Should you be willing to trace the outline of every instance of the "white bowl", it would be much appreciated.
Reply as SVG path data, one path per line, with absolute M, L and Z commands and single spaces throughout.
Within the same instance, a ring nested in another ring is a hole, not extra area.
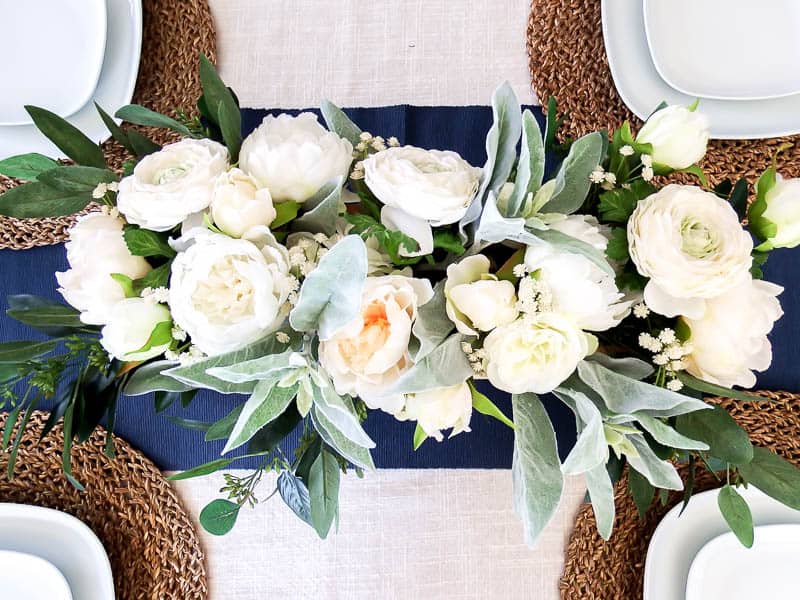
M 17 552 L 0 550 L 0 600 L 72 600 L 72 595 L 68 583 L 59 570 L 46 560 L 33 555 Z

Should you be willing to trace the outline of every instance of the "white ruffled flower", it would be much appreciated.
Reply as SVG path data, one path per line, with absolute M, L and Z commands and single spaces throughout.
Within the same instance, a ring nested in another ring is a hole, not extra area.
M 268 188 L 275 202 L 292 201 L 302 203 L 312 197 L 324 184 L 337 177 L 348 177 L 353 149 L 350 142 L 327 130 L 319 124 L 316 115 L 306 112 L 294 117 L 283 113 L 276 117 L 269 115 L 263 120 L 262 124 L 243 141 L 240 152 L 240 168 L 255 179 L 261 187 Z
M 765 200 L 767 205 L 762 217 L 773 223 L 776 228 L 775 234 L 770 237 L 767 241 L 769 248 L 794 248 L 800 244 L 800 178 L 784 179 L 778 175 L 774 186 L 766 193 Z
M 178 255 L 172 265 L 169 302 L 176 325 L 187 332 L 198 349 L 208 355 L 216 355 L 241 348 L 260 339 L 280 326 L 288 311 L 287 300 L 291 291 L 288 254 L 285 248 L 277 243 L 267 227 L 249 230 L 243 239 L 236 239 L 202 230 L 194 230 L 192 245 Z
M 650 278 L 644 290 L 644 300 L 648 307 L 655 312 L 669 317 L 683 315 L 695 319 L 702 317 L 707 300 L 724 294 L 748 279 L 753 245 L 749 234 L 742 229 L 737 216 L 729 203 L 713 194 L 696 187 L 671 184 L 639 202 L 628 222 L 627 231 L 630 255 L 640 274 Z
M 405 407 L 399 418 L 417 421 L 419 425 L 427 435 L 439 441 L 443 440 L 442 430 L 451 429 L 450 438 L 462 432 L 470 432 L 469 425 L 472 413 L 472 396 L 470 388 L 467 382 L 450 387 L 435 389 L 406 396 Z
M 709 123 L 705 115 L 674 104 L 652 114 L 636 136 L 636 142 L 652 144 L 652 158 L 655 163 L 674 169 L 684 169 L 700 161 L 705 155 L 709 138 Z
M 132 175 L 123 178 L 119 185 L 117 203 L 119 210 L 129 222 L 154 231 L 167 231 L 178 225 L 191 215 L 205 210 L 211 202 L 213 186 L 218 176 L 228 169 L 228 151 L 223 145 L 208 139 L 186 139 L 164 146 L 161 150 L 145 157 L 135 167 Z
M 362 293 L 360 315 L 336 333 L 331 339 L 319 343 L 319 361 L 333 380 L 336 391 L 340 394 L 358 395 L 370 408 L 378 408 L 396 415 L 402 410 L 405 400 L 403 394 L 391 394 L 386 391 L 413 363 L 409 350 L 411 329 L 417 315 L 417 308 L 432 299 L 433 293 L 430 283 L 426 280 L 396 275 L 367 278 Z
M 171 322 L 170 310 L 164 305 L 149 302 L 141 298 L 128 298 L 118 301 L 112 310 L 107 324 L 102 328 L 100 342 L 104 349 L 112 356 L 122 361 L 144 361 L 162 354 L 168 349 L 171 343 L 171 339 L 165 343 L 140 351 L 148 342 L 155 327 L 162 322 Z
M 238 168 L 234 168 L 227 172 L 220 175 L 215 184 L 210 207 L 212 218 L 217 227 L 227 234 L 233 237 L 240 237 L 248 230 L 257 226 L 269 226 L 276 217 L 276 213 L 269 190 L 265 188 L 258 188 L 257 182 Z
M 600 224 L 598 220 L 592 215 L 573 214 L 568 216 L 564 219 L 549 223 L 550 228 L 577 239 L 591 246 L 597 250 L 604 253 L 611 235 L 611 229 L 608 225 Z
M 59 291 L 68 303 L 81 312 L 81 320 L 86 324 L 101 325 L 107 323 L 114 306 L 126 296 L 119 283 L 112 278 L 112 274 L 118 273 L 134 279 L 141 278 L 152 269 L 145 259 L 131 254 L 123 238 L 124 221 L 118 217 L 102 213 L 92 213 L 81 217 L 70 230 L 70 238 L 66 245 L 67 257 L 70 267 L 66 272 L 57 272 L 55 276 L 60 286 Z
M 444 290 L 446 298 L 446 313 L 461 334 L 478 336 L 480 331 L 485 332 L 514 321 L 517 317 L 515 286 L 510 281 L 498 281 L 497 277 L 489 274 L 490 260 L 482 255 L 474 255 L 448 266 Z
M 756 378 L 752 371 L 762 371 L 768 368 L 772 359 L 771 345 L 767 337 L 775 322 L 782 316 L 783 312 L 777 297 L 784 289 L 779 286 L 762 280 L 750 280 L 707 303 L 706 311 L 701 319 L 683 319 L 691 331 L 690 343 L 692 350 L 683 360 L 689 373 L 701 379 L 727 387 L 737 385 L 748 389 L 756 384 Z

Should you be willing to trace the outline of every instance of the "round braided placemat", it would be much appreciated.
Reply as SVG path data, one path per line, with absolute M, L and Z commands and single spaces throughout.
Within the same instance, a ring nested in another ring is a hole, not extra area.
M 213 62 L 216 51 L 215 33 L 207 0 L 143 0 L 143 36 L 140 63 L 136 87 L 132 102 L 144 105 L 156 111 L 171 114 L 178 108 L 185 108 L 189 114 L 196 112 L 195 106 L 200 94 L 198 59 L 199 53 L 205 53 Z M 75 216 L 38 219 L 18 219 L 0 216 L 0 248 L 22 249 L 58 243 L 67 239 L 67 231 L 74 222 Z M 124 150 L 111 140 L 102 145 L 112 168 L 120 168 L 125 155 Z M 171 141 L 175 135 L 165 130 L 148 130 L 148 135 L 159 143 Z M 0 193 L 20 182 L 0 175 Z
M 0 501 L 37 505 L 57 509 L 73 515 L 88 525 L 101 540 L 111 562 L 117 598 L 123 600 L 201 600 L 207 597 L 206 575 L 202 552 L 196 531 L 173 489 L 152 462 L 122 439 L 115 437 L 116 459 L 104 455 L 105 431 L 99 428 L 86 442 L 72 449 L 73 475 L 87 488 L 81 493 L 68 483 L 61 470 L 62 428 L 58 426 L 39 442 L 39 434 L 49 413 L 36 411 L 25 431 L 19 449 L 14 478 L 10 480 L 5 476 L 9 454 L 0 452 Z M 8 415 L 1 414 L 0 428 Z
M 600 0 L 533 0 L 527 32 L 529 63 L 533 86 L 542 104 L 546 109 L 548 97 L 555 96 L 559 111 L 569 113 L 562 132 L 576 137 L 603 128 L 610 130 L 618 126 L 627 118 L 636 130 L 642 123 L 625 105 L 617 93 L 609 68 L 602 35 Z M 711 181 L 716 183 L 727 177 L 735 180 L 744 176 L 753 184 L 761 172 L 769 166 L 772 156 L 781 144 L 800 141 L 800 136 L 763 140 L 712 140 L 702 166 Z M 794 177 L 800 176 L 800 143 L 793 146 L 779 156 L 779 168 L 784 175 Z
M 682 502 L 682 492 L 672 492 L 665 507 L 655 499 L 644 520 L 640 520 L 636 507 L 627 490 L 627 482 L 623 479 L 615 488 L 616 512 L 613 535 L 607 543 L 596 533 L 596 525 L 590 505 L 584 504 L 579 511 L 565 555 L 565 567 L 560 584 L 561 600 L 629 600 L 642 597 L 645 557 L 651 537 L 657 525 L 671 507 Z M 800 395 L 786 392 L 757 392 L 771 401 L 757 402 L 744 402 L 733 400 L 711 400 L 726 408 L 743 428 L 747 430 L 755 444 L 769 448 L 800 466 Z M 715 477 L 699 467 L 696 471 L 695 488 L 698 492 L 720 486 Z M 685 481 L 689 465 L 682 465 L 680 469 Z

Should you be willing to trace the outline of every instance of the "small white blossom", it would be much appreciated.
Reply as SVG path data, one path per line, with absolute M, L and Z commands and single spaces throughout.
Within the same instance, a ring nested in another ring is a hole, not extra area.
M 393 136 L 389 138 L 387 142 L 390 147 L 399 147 L 400 145 L 399 139 Z
M 97 185 L 92 192 L 92 198 L 97 199 L 102 199 L 106 194 L 108 190 L 108 184 L 102 182 L 97 184 Z
M 636 318 L 643 319 L 647 318 L 650 312 L 649 308 L 642 302 L 633 306 L 633 314 Z
M 512 270 L 515 277 L 521 278 L 526 275 L 528 270 L 526 265 L 523 262 L 514 266 Z
M 616 184 L 617 181 L 615 173 L 607 172 L 604 177 L 605 181 L 606 182 L 612 185 L 612 186 Z
M 665 366 L 669 362 L 669 358 L 663 353 L 660 353 L 653 356 L 653 363 L 658 366 Z
M 634 154 L 634 150 L 632 146 L 631 146 L 627 144 L 622 146 L 619 150 L 619 154 L 626 157 Z
M 118 192 L 119 188 L 119 182 L 115 181 L 107 184 L 107 187 L 108 191 L 114 192 Z
M 598 166 L 590 173 L 589 178 L 592 183 L 599 184 L 605 181 L 605 174 L 606 176 L 604 169 L 600 166 Z
M 676 392 L 680 391 L 683 387 L 683 383 L 677 378 L 674 378 L 669 380 L 666 384 L 667 389 Z
M 367 144 L 364 142 L 359 142 L 355 147 L 358 152 L 359 153 L 365 151 L 367 148 Z
M 654 172 L 652 168 L 652 167 L 645 166 L 642 170 L 641 175 L 642 175 L 642 179 L 647 182 L 651 181 L 654 177 Z
M 169 300 L 169 290 L 165 287 L 161 287 L 155 288 L 147 287 L 142 290 L 140 296 L 152 304 L 161 303 L 166 304 Z
M 641 164 L 645 167 L 652 167 L 652 156 L 648 154 L 642 154 L 640 157 Z
M 174 326 L 171 331 L 171 337 L 175 340 L 180 342 L 184 342 L 187 338 L 187 334 L 184 330 L 177 326 Z
M 314 239 L 314 240 L 321 244 L 326 244 L 329 240 L 328 236 L 323 233 L 317 233 L 313 235 Z
M 670 328 L 664 328 L 659 334 L 658 338 L 662 343 L 666 344 L 670 344 L 674 343 L 677 339 L 675 331 Z
M 164 355 L 166 360 L 174 362 L 179 361 L 179 356 L 180 356 L 178 352 L 171 350 L 167 350 Z
M 656 353 L 661 351 L 664 345 L 657 339 L 648 333 L 641 333 L 638 340 L 641 347 L 652 352 Z
M 359 136 L 360 140 L 365 141 L 370 141 L 373 137 L 371 133 L 364 131 Z
M 280 331 L 276 333 L 276 340 L 280 343 L 285 344 L 289 343 L 290 339 L 291 339 L 289 335 L 282 331 Z
M 461 348 L 465 355 L 470 355 L 473 353 L 473 349 L 472 345 L 468 342 L 462 342 L 461 344 Z
M 669 369 L 674 372 L 680 371 L 686 369 L 687 363 L 683 360 L 672 360 L 669 365 Z

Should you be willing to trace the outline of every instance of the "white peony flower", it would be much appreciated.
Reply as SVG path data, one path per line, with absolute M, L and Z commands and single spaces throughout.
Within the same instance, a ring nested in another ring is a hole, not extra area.
M 340 394 L 358 395 L 372 409 L 378 408 L 396 415 L 402 410 L 405 400 L 403 394 L 389 394 L 385 391 L 413 364 L 409 349 L 411 329 L 419 307 L 429 301 L 434 296 L 430 283 L 426 280 L 396 275 L 367 278 L 361 297 L 361 314 L 338 332 L 329 340 L 320 342 L 319 349 L 320 362 L 333 381 L 336 391 Z
M 256 181 L 238 168 L 234 168 L 218 177 L 214 187 L 210 206 L 212 218 L 217 227 L 227 234 L 233 237 L 240 237 L 248 230 L 257 226 L 269 226 L 276 217 L 276 213 L 269 190 L 265 188 L 259 189 Z
M 794 248 L 800 244 L 800 178 L 784 179 L 778 176 L 774 185 L 765 195 L 766 209 L 761 216 L 775 225 L 776 229 L 775 233 L 767 241 L 768 248 Z
M 582 359 L 596 350 L 597 343 L 594 337 L 581 331 L 571 320 L 554 313 L 543 313 L 533 317 L 523 318 L 491 331 L 483 345 L 489 360 L 486 369 L 489 381 L 496 387 L 507 392 L 517 394 L 529 392 L 540 394 L 551 392 L 573 373 L 577 365 Z
M 131 255 L 123 237 L 123 220 L 115 216 L 98 212 L 80 217 L 69 233 L 70 239 L 66 244 L 67 259 L 71 268 L 65 272 L 56 272 L 56 278 L 60 286 L 59 291 L 68 303 L 81 312 L 81 320 L 86 324 L 102 325 L 108 322 L 113 308 L 119 301 L 125 298 L 125 293 L 119 283 L 112 278 L 110 274 L 119 273 L 138 280 L 152 270 L 145 258 Z
M 104 349 L 113 357 L 123 361 L 144 361 L 162 354 L 169 349 L 171 339 L 165 343 L 139 352 L 147 343 L 155 327 L 162 322 L 171 322 L 170 311 L 165 305 L 147 301 L 143 298 L 128 298 L 117 302 L 112 310 L 107 324 L 102 328 L 100 342 Z
M 568 216 L 564 219 L 548 223 L 550 228 L 577 239 L 591 246 L 597 250 L 604 253 L 611 235 L 611 229 L 608 225 L 602 224 L 592 215 L 573 214 Z
M 751 280 L 708 302 L 706 311 L 701 319 L 683 319 L 692 332 L 689 341 L 692 352 L 683 358 L 688 372 L 701 379 L 727 387 L 736 385 L 749 388 L 755 385 L 756 378 L 752 371 L 762 371 L 768 368 L 772 359 L 771 346 L 767 336 L 783 312 L 776 296 L 783 291 L 782 287 L 765 281 Z
M 549 245 L 542 244 L 527 247 L 524 262 L 528 272 L 532 273 L 540 286 L 544 286 L 547 291 L 550 305 L 548 309 L 574 321 L 579 328 L 592 331 L 604 331 L 616 326 L 629 314 L 632 301 L 623 301 L 624 296 L 617 288 L 614 276 L 603 270 L 583 255 L 561 252 Z
M 169 295 L 169 302 L 175 324 L 188 333 L 194 345 L 207 355 L 215 355 L 239 349 L 260 339 L 280 326 L 288 311 L 287 299 L 292 288 L 292 279 L 289 274 L 289 262 L 287 250 L 277 243 L 266 227 L 249 230 L 243 239 L 236 239 L 202 230 L 194 230 L 191 245 L 173 261 Z
M 276 117 L 269 115 L 243 142 L 240 152 L 240 168 L 255 179 L 261 187 L 268 188 L 275 202 L 292 201 L 301 203 L 309 199 L 327 182 L 337 177 L 347 178 L 352 160 L 352 143 L 327 130 L 318 123 L 316 115 L 306 112 L 294 117 L 283 113 Z
M 652 160 L 657 165 L 662 165 L 676 170 L 686 168 L 700 161 L 705 155 L 709 138 L 709 121 L 704 115 L 681 106 L 668 106 L 650 116 L 637 135 L 636 142 L 652 144 Z
M 435 389 L 406 396 L 405 407 L 399 418 L 403 419 L 416 420 L 427 435 L 434 438 L 438 441 L 442 441 L 443 437 L 441 430 L 452 429 L 449 438 L 459 433 L 470 431 L 469 425 L 472 412 L 472 394 L 469 386 L 466 382 L 452 387 Z
M 496 276 L 489 274 L 490 260 L 482 255 L 474 255 L 448 266 L 444 290 L 446 298 L 446 312 L 460 333 L 478 336 L 480 331 L 490 331 L 496 327 L 510 323 L 516 319 L 519 313 L 516 307 L 517 300 L 514 286 L 511 282 L 498 280 Z
M 161 150 L 145 157 L 136 166 L 132 175 L 121 180 L 117 197 L 118 209 L 129 222 L 154 231 L 167 231 L 178 225 L 191 215 L 205 210 L 211 201 L 214 184 L 218 176 L 228 169 L 228 151 L 222 144 L 206 139 L 186 139 L 164 146 Z
M 644 301 L 652 311 L 667 316 L 683 315 L 695 319 L 702 317 L 706 300 L 724 294 L 748 279 L 753 246 L 751 236 L 742 229 L 735 212 L 728 202 L 697 187 L 671 184 L 639 202 L 628 222 L 627 231 L 630 255 L 640 274 L 650 278 L 644 290 Z

